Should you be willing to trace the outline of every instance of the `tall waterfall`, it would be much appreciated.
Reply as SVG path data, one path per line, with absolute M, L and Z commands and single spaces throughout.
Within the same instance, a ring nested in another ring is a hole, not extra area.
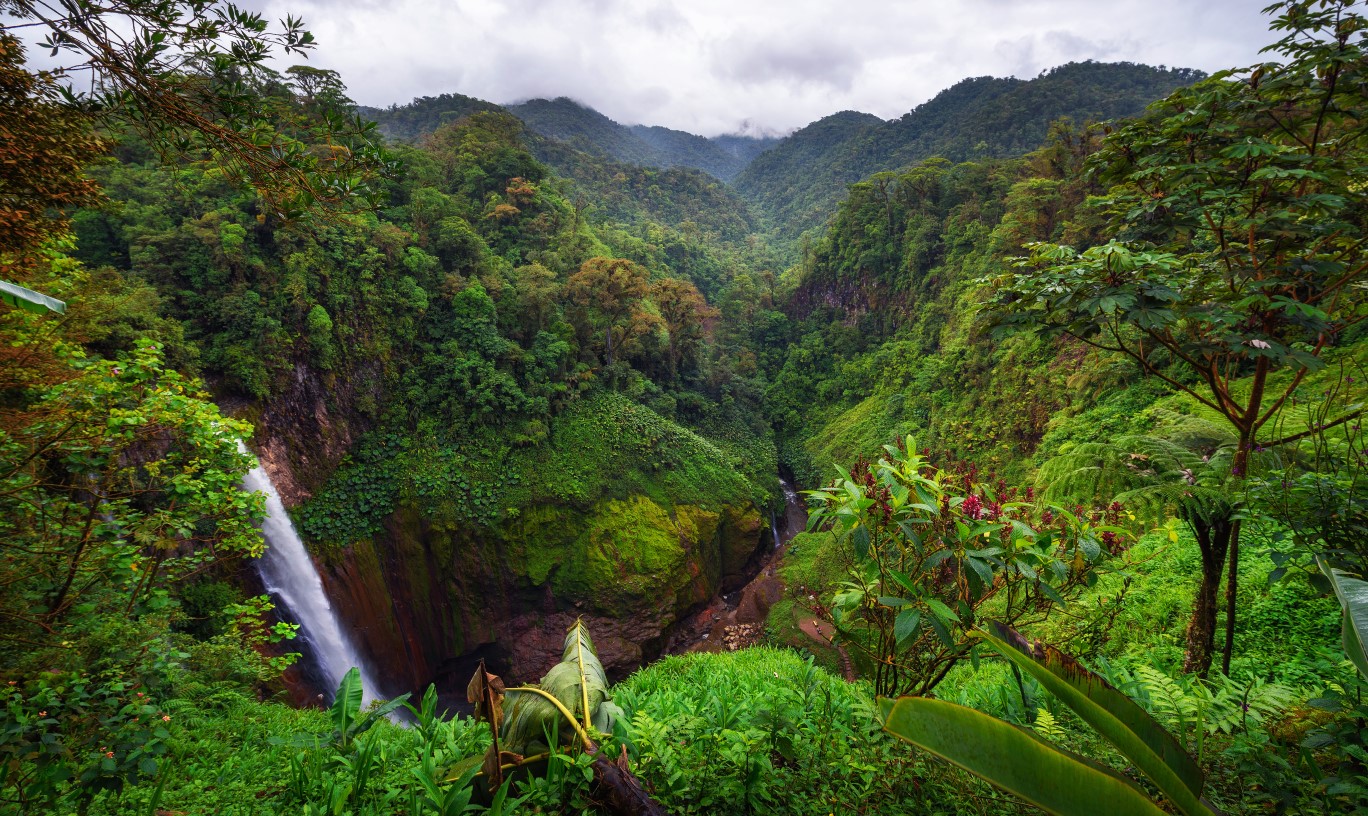
M 322 586 L 321 578 L 294 527 L 278 493 L 259 463 L 243 480 L 244 489 L 266 494 L 266 516 L 261 526 L 266 545 L 265 553 L 255 563 L 264 585 L 279 609 L 301 627 L 294 644 L 301 645 L 304 657 L 316 666 L 327 697 L 331 698 L 346 672 L 352 667 L 359 667 L 366 704 L 380 696 L 376 682 L 362 658 L 341 627 Z M 246 446 L 239 442 L 240 450 L 247 452 Z

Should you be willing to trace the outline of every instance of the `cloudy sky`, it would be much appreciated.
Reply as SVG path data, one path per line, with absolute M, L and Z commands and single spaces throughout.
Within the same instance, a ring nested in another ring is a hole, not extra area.
M 504 104 L 536 97 L 570 96 L 623 123 L 659 124 L 707 135 L 743 131 L 787 132 L 830 113 L 850 108 L 893 119 L 966 76 L 1031 76 L 1070 60 L 1130 61 L 1213 70 L 1252 63 L 1271 38 L 1261 9 L 1269 0 L 716 0 L 246 0 L 275 20 L 288 13 L 303 17 L 320 44 L 308 64 L 338 70 L 358 103 L 381 106 L 452 91 Z

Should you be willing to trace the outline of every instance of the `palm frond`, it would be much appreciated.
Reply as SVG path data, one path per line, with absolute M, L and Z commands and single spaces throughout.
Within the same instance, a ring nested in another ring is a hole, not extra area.
M 1230 515 L 1234 503 L 1224 488 L 1229 478 L 1236 442 L 1233 434 L 1203 418 L 1175 413 L 1162 417 L 1165 435 L 1125 435 L 1108 442 L 1083 443 L 1043 463 L 1037 474 L 1037 489 L 1044 500 L 1057 502 L 1080 501 L 1084 502 L 1119 501 L 1137 514 L 1159 517 L 1170 513 L 1186 520 L 1194 518 L 1209 519 Z

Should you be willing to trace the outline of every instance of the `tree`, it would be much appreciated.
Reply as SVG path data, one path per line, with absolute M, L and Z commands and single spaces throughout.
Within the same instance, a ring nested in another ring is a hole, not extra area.
M 666 352 L 669 375 L 677 379 L 683 361 L 694 359 L 702 339 L 705 323 L 720 316 L 720 312 L 716 308 L 709 306 L 703 296 L 693 284 L 687 281 L 671 278 L 665 278 L 653 283 L 650 292 L 651 301 L 656 304 L 668 335 Z
M 75 60 L 55 73 L 58 78 L 72 79 L 80 75 L 80 85 L 95 90 L 78 92 L 73 85 L 61 89 L 66 104 L 107 127 L 132 127 L 168 158 L 207 152 L 215 155 L 229 174 L 253 185 L 273 210 L 290 217 L 318 207 L 370 208 L 381 200 L 375 177 L 392 173 L 398 167 L 374 136 L 374 124 L 325 109 L 306 143 L 272 127 L 261 115 L 260 95 L 276 76 L 264 63 L 276 53 L 306 55 L 315 42 L 300 20 L 289 17 L 274 29 L 260 15 L 218 0 L 0 0 L 0 12 L 18 20 L 0 31 L 40 25 L 49 31 L 41 45 Z
M 1145 118 L 1113 133 L 1089 164 L 1111 190 L 1104 198 L 1110 242 L 1081 251 L 1067 246 L 1034 243 L 1017 268 L 994 281 L 993 309 L 1002 324 L 1073 336 L 1099 349 L 1124 355 L 1141 368 L 1227 420 L 1238 438 L 1230 470 L 1238 480 L 1246 477 L 1252 448 L 1287 441 L 1260 438 L 1260 433 L 1346 328 L 1368 316 L 1368 293 L 1359 285 L 1366 270 L 1364 216 L 1368 211 L 1368 143 L 1359 117 L 1366 104 L 1364 22 L 1347 0 L 1303 0 L 1276 4 L 1272 29 L 1288 33 L 1267 49 L 1286 60 L 1218 74 L 1153 105 Z M 1224 667 L 1228 670 L 1233 645 L 1239 538 L 1238 522 L 1231 534 Z M 1275 388 L 1271 376 L 1280 369 L 1292 373 Z
M 593 334 L 602 333 L 605 365 L 612 366 L 616 350 L 649 331 L 652 322 L 639 309 L 650 291 L 649 274 L 645 268 L 629 260 L 597 257 L 587 261 L 566 281 L 565 294 L 569 301 L 580 309 L 580 326 Z
M 1186 635 L 1187 641 L 1184 670 L 1205 676 L 1214 656 L 1220 580 L 1241 507 L 1230 489 L 1230 466 L 1236 439 L 1226 428 L 1192 417 L 1177 417 L 1160 435 L 1126 435 L 1107 442 L 1081 443 L 1042 464 L 1036 481 L 1043 497 L 1049 500 L 1081 499 L 1091 501 L 1108 496 L 1131 512 L 1157 516 L 1171 511 L 1191 529 L 1198 544 L 1203 570 Z
M 975 483 L 976 469 L 957 472 L 934 467 L 917 451 L 910 437 L 884 449 L 887 455 L 873 465 L 862 461 L 829 486 L 809 493 L 811 529 L 827 525 L 852 551 L 855 569 L 832 603 L 832 620 L 838 637 L 867 661 L 876 694 L 929 695 L 956 664 L 969 657 L 974 644 L 973 630 L 987 609 L 1014 625 L 1043 620 L 1054 607 L 1095 582 L 1099 565 L 1122 547 L 1124 530 L 1104 524 L 1116 513 L 1103 511 L 1075 514 L 1022 501 L 1007 486 Z
M 0 579 L 7 588 L 0 610 L 0 652 L 17 643 L 33 645 L 59 640 L 74 609 L 102 605 L 128 615 L 164 605 L 167 588 L 231 558 L 260 555 L 263 540 L 252 523 L 261 515 L 262 497 L 239 489 L 251 458 L 238 449 L 236 440 L 248 434 L 248 425 L 222 416 L 196 383 L 164 368 L 159 346 L 144 340 L 143 345 L 125 360 L 88 363 L 57 384 L 30 383 L 31 402 L 7 411 L 0 441 L 0 554 Z M 12 313 L 4 328 L 11 343 L 42 343 L 35 316 Z
M 14 276 L 23 258 L 51 238 L 65 231 L 64 209 L 92 205 L 101 199 L 98 186 L 82 169 L 104 151 L 104 143 L 92 133 L 88 122 L 71 110 L 58 107 L 56 83 L 50 75 L 30 73 L 22 68 L 24 52 L 18 40 L 7 34 L 0 34 L 0 261 L 7 276 Z

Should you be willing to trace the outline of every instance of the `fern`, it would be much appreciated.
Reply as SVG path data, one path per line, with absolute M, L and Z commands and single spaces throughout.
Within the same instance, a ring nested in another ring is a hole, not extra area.
M 1033 726 L 1035 731 L 1043 737 L 1054 742 L 1062 742 L 1066 736 L 1066 732 L 1049 710 L 1044 708 L 1038 708 L 1036 712 L 1036 718 Z
M 1200 418 L 1174 414 L 1161 435 L 1125 435 L 1111 442 L 1082 443 L 1044 462 L 1037 475 L 1037 488 L 1047 501 L 1119 501 L 1138 515 L 1158 518 L 1171 513 L 1187 521 L 1227 518 L 1234 509 L 1225 486 L 1230 474 L 1236 440 L 1228 431 Z
M 1205 681 L 1195 677 L 1174 678 L 1150 666 L 1138 666 L 1132 672 L 1118 671 L 1112 675 L 1119 680 L 1112 683 L 1135 699 L 1167 726 L 1184 737 L 1199 740 L 1202 735 L 1219 733 L 1231 734 L 1259 725 L 1293 706 L 1301 695 L 1296 689 L 1256 678 L 1246 683 L 1218 674 Z

